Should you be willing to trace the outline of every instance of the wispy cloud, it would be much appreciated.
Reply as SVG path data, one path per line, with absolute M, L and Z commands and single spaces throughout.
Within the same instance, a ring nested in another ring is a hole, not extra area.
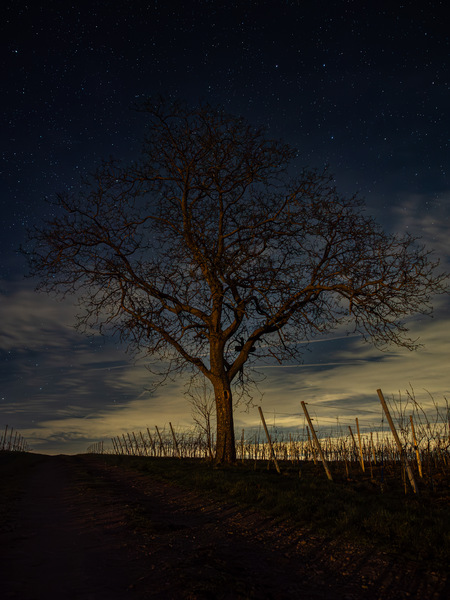
M 298 414 L 301 400 L 308 403 L 317 410 L 331 419 L 360 417 L 366 422 L 374 421 L 382 413 L 376 390 L 380 387 L 387 396 L 403 393 L 411 387 L 416 390 L 425 408 L 433 408 L 426 390 L 430 391 L 436 399 L 442 401 L 444 396 L 449 395 L 448 362 L 450 355 L 450 340 L 447 334 L 450 330 L 450 318 L 441 317 L 437 319 L 420 321 L 412 325 L 412 334 L 419 337 L 425 346 L 414 352 L 397 348 L 385 354 L 358 340 L 351 339 L 338 350 L 332 350 L 339 358 L 339 362 L 327 363 L 327 348 L 323 348 L 324 362 L 319 363 L 313 360 L 295 369 L 273 368 L 267 370 L 267 379 L 264 385 L 265 392 L 263 404 L 269 411 Z M 292 417 L 291 424 L 298 423 L 298 419 Z
M 408 232 L 415 236 L 419 236 L 429 249 L 433 249 L 439 258 L 448 264 L 450 259 L 448 241 L 449 220 L 448 213 L 448 207 L 450 203 L 450 191 L 446 191 L 437 196 L 431 196 L 423 194 L 405 194 L 389 209 L 397 231 L 402 232 Z
M 191 406 L 184 395 L 183 379 L 150 393 L 151 376 L 143 361 L 134 362 L 119 345 L 98 336 L 89 339 L 72 329 L 74 306 L 56 301 L 44 295 L 37 295 L 23 284 L 7 291 L 1 300 L 4 323 L 0 338 L 1 365 L 0 426 L 7 424 L 19 429 L 37 451 L 70 453 L 84 451 L 91 442 L 129 431 L 166 426 L 170 420 L 176 429 L 192 426 Z M 450 355 L 450 320 L 446 301 L 441 298 L 437 304 L 436 319 L 411 319 L 411 336 L 419 338 L 425 346 L 416 352 L 393 348 L 383 354 L 355 336 L 337 336 L 315 341 L 305 353 L 303 365 L 259 366 L 266 378 L 258 386 L 264 396 L 255 395 L 255 405 L 262 405 L 269 424 L 295 429 L 302 427 L 304 419 L 300 404 L 301 400 L 306 402 L 317 423 L 344 422 L 359 417 L 361 424 L 378 422 L 382 413 L 375 389 L 382 388 L 387 396 L 406 390 L 411 384 L 425 402 L 429 399 L 424 389 L 430 390 L 438 400 L 448 393 L 448 362 Z M 259 427 L 259 414 L 255 407 L 247 411 L 238 409 L 235 415 L 236 429 Z

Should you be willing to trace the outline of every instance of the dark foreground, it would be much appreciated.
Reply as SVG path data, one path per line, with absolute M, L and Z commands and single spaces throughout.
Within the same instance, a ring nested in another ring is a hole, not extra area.
M 277 524 L 263 515 L 193 493 L 120 466 L 106 465 L 101 459 L 90 456 L 35 457 L 17 460 L 3 458 L 0 462 L 1 499 L 0 516 L 0 598 L 23 600 L 48 600 L 199 599 L 368 599 L 446 599 L 450 597 L 450 584 L 445 574 L 422 569 L 420 564 L 394 559 L 385 554 L 344 544 L 338 540 L 326 540 L 290 526 Z

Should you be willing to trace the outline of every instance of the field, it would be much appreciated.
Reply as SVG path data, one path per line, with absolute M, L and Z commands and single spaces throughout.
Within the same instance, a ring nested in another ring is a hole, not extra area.
M 138 471 L 198 492 L 211 493 L 220 498 L 239 503 L 250 509 L 256 509 L 281 522 L 289 521 L 293 526 L 305 528 L 316 534 L 354 543 L 376 544 L 379 549 L 420 561 L 430 567 L 446 567 L 450 559 L 450 481 L 444 474 L 435 476 L 433 489 L 419 483 L 420 495 L 416 496 L 405 487 L 403 481 L 394 475 L 401 470 L 397 464 L 385 464 L 384 485 L 379 484 L 381 467 L 364 477 L 359 474 L 354 479 L 347 477 L 345 472 L 330 482 L 324 477 L 321 465 L 313 462 L 295 466 L 281 461 L 282 477 L 273 468 L 267 469 L 268 462 L 243 462 L 233 468 L 215 469 L 205 462 L 194 459 L 187 460 L 121 457 L 103 457 L 108 465 L 123 464 Z
M 189 599 L 228 598 L 395 599 L 400 598 L 443 599 L 449 597 L 450 585 L 447 574 L 449 554 L 448 478 L 435 476 L 433 489 L 427 481 L 419 483 L 420 493 L 415 495 L 402 481 L 397 461 L 384 463 L 384 488 L 379 483 L 381 465 L 366 473 L 333 469 L 333 482 L 326 478 L 320 461 L 280 461 L 281 476 L 269 460 L 242 460 L 234 467 L 217 469 L 207 460 L 114 455 L 44 456 L 3 451 L 0 455 L 0 483 L 2 527 L 0 531 L 1 559 L 5 574 L 2 579 L 2 598 L 107 598 L 184 598 Z
M 237 464 L 234 469 L 218 471 L 207 466 L 214 453 L 214 439 L 200 429 L 180 432 L 171 427 L 125 433 L 112 439 L 112 456 L 104 460 L 126 460 L 136 467 L 196 489 L 213 490 L 248 506 L 268 511 L 273 516 L 288 519 L 303 527 L 311 527 L 316 532 L 357 543 L 375 542 L 378 547 L 426 562 L 446 565 L 450 557 L 450 547 L 448 510 L 450 502 L 450 415 L 447 399 L 440 407 L 430 395 L 427 411 L 417 401 L 412 391 L 386 401 L 378 389 L 382 409 L 382 426 L 361 426 L 358 418 L 346 424 L 336 419 L 333 426 L 322 425 L 328 421 L 315 413 L 312 420 L 308 408 L 302 403 L 305 418 L 301 429 L 291 432 L 267 424 L 261 409 L 261 427 L 245 432 L 236 441 Z M 91 448 L 98 453 L 106 452 L 102 443 Z

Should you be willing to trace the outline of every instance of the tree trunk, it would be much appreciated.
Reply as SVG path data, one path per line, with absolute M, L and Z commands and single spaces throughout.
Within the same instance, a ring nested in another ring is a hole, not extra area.
M 236 462 L 236 454 L 234 428 L 233 414 L 232 397 L 229 383 L 225 380 L 217 380 L 214 384 L 216 406 L 217 426 L 216 453 L 215 464 L 228 464 Z

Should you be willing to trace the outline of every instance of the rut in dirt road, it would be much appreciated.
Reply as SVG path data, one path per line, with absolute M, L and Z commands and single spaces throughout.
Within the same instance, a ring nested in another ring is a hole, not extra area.
M 16 517 L 7 538 L 2 540 L 2 570 L 1 597 L 20 600 L 83 599 L 90 600 L 123 599 L 129 582 L 129 573 L 123 572 L 121 556 L 123 539 L 114 536 L 114 529 L 120 530 L 122 524 L 113 522 L 93 523 L 89 516 L 92 511 L 91 498 L 83 499 L 82 492 L 78 489 L 69 457 L 45 457 L 34 466 L 27 483 L 24 496 L 17 507 Z

